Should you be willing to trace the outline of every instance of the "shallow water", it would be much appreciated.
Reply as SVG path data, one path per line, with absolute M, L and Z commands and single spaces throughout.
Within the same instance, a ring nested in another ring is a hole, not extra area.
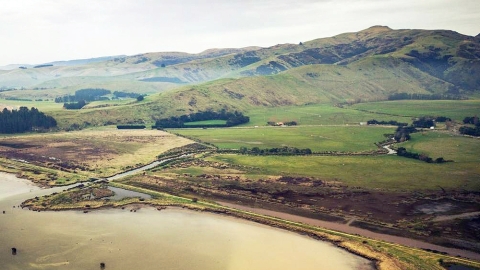
M 0 200 L 16 195 L 35 191 L 40 189 L 36 186 L 29 181 L 24 179 L 20 179 L 11 174 L 0 172 Z
M 145 199 L 150 199 L 152 198 L 150 195 L 143 193 L 132 191 L 114 187 L 108 187 L 108 189 L 114 192 L 114 195 L 110 197 L 107 197 L 111 200 L 120 200 L 129 197 L 137 197 Z
M 0 255 L 1 269 L 100 269 L 100 263 L 104 262 L 107 269 L 259 269 L 372 269 L 371 262 L 347 252 L 332 245 L 290 232 L 235 218 L 207 213 L 202 213 L 178 209 L 158 211 L 152 208 L 144 208 L 131 213 L 128 208 L 124 210 L 116 209 L 94 211 L 87 214 L 78 211 L 56 212 L 35 212 L 12 207 L 25 199 L 40 194 L 48 194 L 47 190 L 30 190 L 25 182 L 17 181 L 15 185 L 8 181 L 9 187 L 16 187 L 26 193 L 15 195 L 10 190 L 7 196 L 0 194 L 0 210 L 6 210 L 6 214 L 0 214 Z M 11 247 L 17 248 L 17 255 L 11 255 Z M 0 180 L 0 186 L 6 185 L 5 180 Z M 0 179 L 5 178 L 0 173 Z

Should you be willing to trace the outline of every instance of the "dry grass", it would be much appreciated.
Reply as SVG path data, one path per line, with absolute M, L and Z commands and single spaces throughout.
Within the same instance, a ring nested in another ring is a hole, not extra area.
M 157 130 L 118 130 L 114 128 L 104 128 L 100 129 L 85 130 L 74 132 L 67 132 L 43 134 L 37 134 L 14 136 L 0 138 L 0 157 L 21 161 L 23 163 L 75 173 L 89 177 L 102 177 L 107 176 L 154 161 L 158 155 L 172 148 L 179 147 L 192 142 L 190 140 Z

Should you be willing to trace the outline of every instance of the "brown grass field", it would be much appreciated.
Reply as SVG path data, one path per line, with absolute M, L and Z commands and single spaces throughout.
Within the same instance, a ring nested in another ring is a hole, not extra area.
M 10 136 L 0 137 L 0 156 L 20 163 L 24 166 L 37 166 L 75 174 L 85 177 L 105 177 L 136 167 L 149 163 L 155 160 L 158 155 L 172 148 L 179 147 L 192 142 L 190 140 L 157 130 L 118 130 L 114 128 L 103 128 L 92 130 L 85 130 L 74 132 L 67 132 Z M 62 184 L 63 179 L 55 179 L 58 184 Z

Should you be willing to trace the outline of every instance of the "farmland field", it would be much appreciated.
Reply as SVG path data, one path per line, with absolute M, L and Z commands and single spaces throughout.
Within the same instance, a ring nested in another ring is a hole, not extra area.
M 311 156 L 307 157 L 299 156 L 295 157 L 287 156 L 253 156 L 231 155 L 217 155 L 209 159 L 215 161 L 241 165 L 259 169 L 261 173 L 256 174 L 273 175 L 308 176 L 328 181 L 338 181 L 349 186 L 371 189 L 380 189 L 396 191 L 406 191 L 439 190 L 439 186 L 449 190 L 455 189 L 480 190 L 480 181 L 478 177 L 480 169 L 473 164 L 458 163 L 431 164 L 416 160 L 393 156 L 363 157 L 354 157 L 346 156 L 340 157 L 326 156 Z
M 20 107 L 27 107 L 29 108 L 34 107 L 38 109 L 43 112 L 46 112 L 62 110 L 63 106 L 63 103 L 56 103 L 53 101 L 32 101 L 14 100 L 10 100 L 0 99 L 0 110 L 3 110 L 3 108 L 8 108 L 17 109 Z
M 240 128 L 194 129 L 172 129 L 171 132 L 198 139 L 202 141 L 211 143 L 221 148 L 228 149 L 238 149 L 243 146 L 244 147 L 275 148 L 284 146 L 302 148 L 309 148 L 313 151 L 366 151 L 378 149 L 373 143 L 385 140 L 384 134 L 389 133 L 393 133 L 395 129 L 391 127 L 347 126 L 296 126 L 294 127 L 274 127 Z
M 266 108 L 252 109 L 245 114 L 250 117 L 250 122 L 246 125 L 251 125 L 262 126 L 266 125 L 268 121 L 277 122 L 297 121 L 299 125 L 331 125 L 358 124 L 372 119 L 383 120 L 394 120 L 407 123 L 411 122 L 410 117 L 394 117 L 386 115 L 380 115 L 373 113 L 364 112 L 347 108 L 342 108 L 336 107 L 331 104 L 320 104 L 316 105 L 294 106 L 271 108 Z
M 419 153 L 423 153 L 433 157 L 443 157 L 448 160 L 452 160 L 456 162 L 465 163 L 469 163 L 480 164 L 480 140 L 477 138 L 473 138 L 460 136 L 456 136 L 439 132 L 425 132 L 421 133 L 414 133 L 409 141 L 397 145 L 404 147 L 409 151 Z
M 371 112 L 385 113 L 402 116 L 444 116 L 449 117 L 455 120 L 460 121 L 467 116 L 480 115 L 480 100 L 467 100 L 463 101 L 455 100 L 403 100 L 399 101 L 389 101 L 381 102 L 363 103 L 352 105 L 351 108 L 365 110 Z

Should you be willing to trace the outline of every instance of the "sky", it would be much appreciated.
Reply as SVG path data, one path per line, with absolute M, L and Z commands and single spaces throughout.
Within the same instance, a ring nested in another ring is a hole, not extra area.
M 132 55 L 150 52 L 178 51 L 196 53 L 212 48 L 237 48 L 251 46 L 267 47 L 284 43 L 297 43 L 324 37 L 328 37 L 347 32 L 356 32 L 374 25 L 384 25 L 394 29 L 447 29 L 474 36 L 480 33 L 480 0 L 256 0 L 252 1 L 248 0 L 0 0 L 0 66 L 11 64 L 38 64 L 54 61 L 80 59 L 117 55 Z

